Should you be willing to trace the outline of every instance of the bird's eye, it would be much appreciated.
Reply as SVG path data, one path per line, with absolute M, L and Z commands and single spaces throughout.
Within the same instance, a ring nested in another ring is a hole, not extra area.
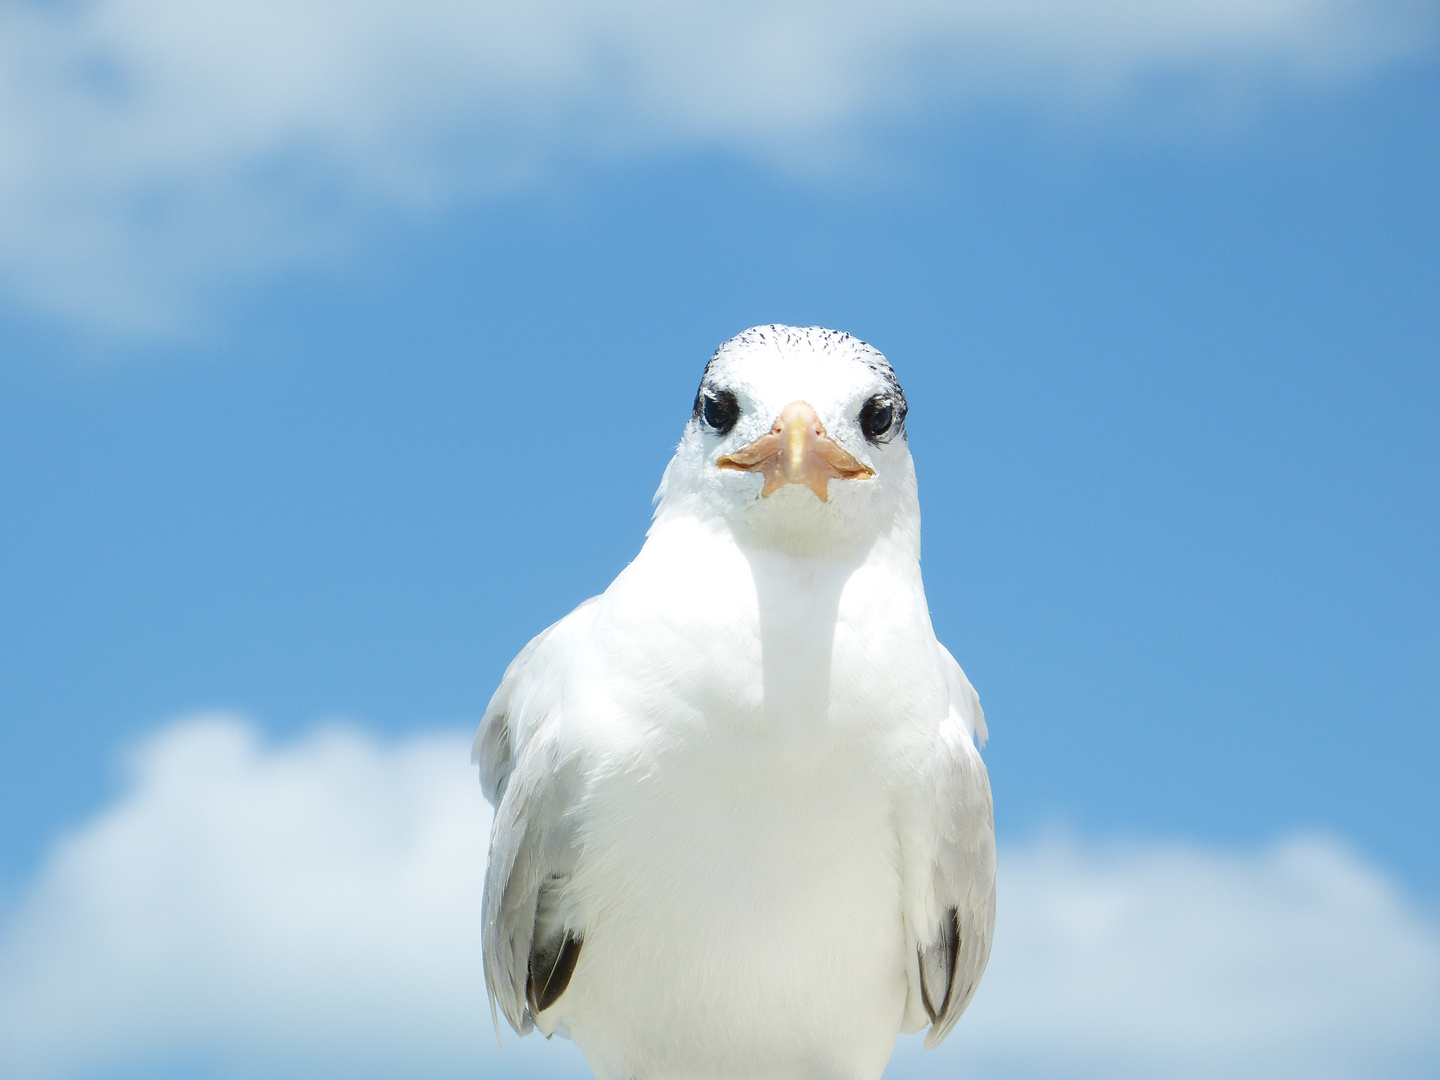
M 862 408 L 859 417 L 860 426 L 868 440 L 877 441 L 892 429 L 894 421 L 894 405 L 889 399 L 881 395 L 868 399 Z
M 734 394 L 726 390 L 715 390 L 703 389 L 701 393 L 700 411 L 705 423 L 720 434 L 728 434 L 734 427 L 740 415 L 740 406 Z

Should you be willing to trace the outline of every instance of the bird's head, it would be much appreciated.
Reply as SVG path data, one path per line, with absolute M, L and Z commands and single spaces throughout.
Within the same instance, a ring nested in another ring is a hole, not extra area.
M 690 420 L 658 494 L 657 521 L 674 512 L 724 520 L 740 539 L 793 550 L 819 553 L 869 544 L 897 527 L 918 533 L 918 507 L 914 474 L 905 431 L 906 400 L 889 362 L 877 350 L 848 334 L 824 329 L 773 325 L 752 328 L 722 344 L 705 368 Z

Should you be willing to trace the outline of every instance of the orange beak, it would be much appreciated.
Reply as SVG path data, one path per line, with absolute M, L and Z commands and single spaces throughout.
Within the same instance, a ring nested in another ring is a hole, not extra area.
M 823 501 L 828 501 L 828 481 L 832 478 L 854 479 L 872 477 L 874 470 L 863 464 L 829 438 L 815 410 L 807 402 L 796 400 L 783 409 L 770 432 L 731 455 L 722 456 L 716 464 L 720 468 L 762 473 L 766 480 L 760 496 L 768 496 L 787 484 L 802 484 L 808 487 Z

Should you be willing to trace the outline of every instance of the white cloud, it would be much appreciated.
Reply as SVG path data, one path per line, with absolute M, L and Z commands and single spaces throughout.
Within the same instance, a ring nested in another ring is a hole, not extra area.
M 0 0 L 0 282 L 17 301 L 102 328 L 152 332 L 184 317 L 196 289 L 335 252 L 372 216 L 434 209 L 537 180 L 557 157 L 606 158 L 687 146 L 718 147 L 801 170 L 857 160 L 879 131 L 928 110 L 955 111 L 998 99 L 1049 110 L 1126 98 L 1168 76 L 1212 88 L 1254 82 L 1311 84 L 1351 75 L 1421 46 L 1429 14 L 1423 0 L 904 0 L 881 3 L 612 0 L 427 0 L 76 0 L 70 3 Z
M 163 732 L 134 756 L 127 791 L 113 807 L 55 846 L 28 900 L 6 929 L 0 966 L 0 1073 L 7 1076 L 83 1075 L 99 1066 L 201 1054 L 256 1064 L 294 1059 L 353 1075 L 375 1061 L 393 1075 L 407 1054 L 457 1075 L 494 1039 L 482 1026 L 478 908 L 489 812 L 470 775 L 466 741 L 458 735 L 435 736 L 386 747 L 338 727 L 281 750 L 263 748 L 251 727 L 215 716 L 186 722 Z
M 1410 907 L 1387 879 L 1334 841 L 1302 836 L 1259 853 L 1222 853 L 1175 846 L 1089 847 L 1056 842 L 1005 852 L 996 954 L 983 999 L 977 997 L 967 1055 L 999 1075 L 1080 1076 L 1321 1078 L 1431 1076 L 1440 1059 L 1440 928 Z
M 0 935 L 0 1073 L 23 1080 L 91 1076 L 200 1060 L 239 1076 L 290 1074 L 388 1077 L 586 1073 L 570 1045 L 508 1036 L 504 1059 L 495 1049 L 481 992 L 478 913 L 488 813 L 468 764 L 468 738 L 455 732 L 385 745 L 341 727 L 280 747 L 265 746 L 245 722 L 201 716 L 160 732 L 133 756 L 127 787 L 113 806 L 58 844 Z M 996 951 L 973 1008 L 938 1054 L 904 1045 L 891 1075 L 1155 1078 L 1209 1077 L 1324 1078 L 1433 1075 L 1440 1062 L 1440 927 L 1420 914 L 1383 875 L 1334 842 L 1301 838 L 1259 853 L 1225 854 L 1172 845 L 1100 848 L 1068 841 L 1004 850 Z

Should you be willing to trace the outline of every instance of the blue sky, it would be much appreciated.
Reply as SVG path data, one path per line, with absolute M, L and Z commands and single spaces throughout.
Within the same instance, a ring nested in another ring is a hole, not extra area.
M 354 1075 L 351 1029 L 294 1005 L 292 1030 L 260 1005 L 301 966 L 357 1028 L 371 1033 L 364 1071 L 396 1076 L 418 1055 L 436 1075 L 584 1074 L 573 1050 L 535 1045 L 494 1058 L 465 945 L 484 814 L 462 748 L 506 662 L 530 635 L 606 585 L 640 546 L 654 490 L 714 345 L 749 325 L 772 321 L 844 327 L 887 353 L 906 387 L 925 518 L 925 575 L 937 631 L 968 671 L 986 706 L 1003 869 L 996 967 L 940 1056 L 902 1048 L 892 1075 L 1427 1076 L 1440 1066 L 1432 1006 L 1440 1002 L 1440 303 L 1440 74 L 1433 7 L 1357 3 L 953 6 L 842 9 L 588 6 L 302 5 L 268 8 L 108 0 L 69 6 L 6 4 L 0 176 L 0 598 L 0 955 L 0 1001 L 25 1002 L 27 1042 L 10 1067 L 37 1077 Z M 313 882 L 245 906 L 245 888 L 286 878 L 273 850 L 358 851 L 375 835 L 336 808 L 370 805 L 416 825 L 344 871 L 391 905 L 309 935 L 298 910 L 328 894 Z M 1146 1002 L 1168 973 L 1207 970 L 1219 939 L 1240 950 L 1204 1004 Z M 445 890 L 391 896 L 386 884 L 428 835 L 448 837 Z M 373 995 L 351 990 L 352 963 L 401 920 L 435 972 L 377 953 Z M 1117 938 L 1039 948 L 1097 897 L 1120 897 Z M 220 896 L 246 909 L 237 939 L 295 944 L 274 963 L 224 957 Z M 209 967 L 228 988 L 188 1024 L 164 1024 Z M 162 894 L 174 904 L 136 953 L 119 928 Z M 408 986 L 454 987 L 456 1005 L 403 1011 L 393 997 Z M 1037 1030 L 1016 1019 L 1051 987 L 1069 987 Z M 1257 1032 L 1209 1044 L 1198 1027 L 1244 1028 Z M 1347 987 L 1320 1005 L 1303 996 L 1315 982 Z M 233 851 L 235 860 L 197 871 L 197 852 Z

